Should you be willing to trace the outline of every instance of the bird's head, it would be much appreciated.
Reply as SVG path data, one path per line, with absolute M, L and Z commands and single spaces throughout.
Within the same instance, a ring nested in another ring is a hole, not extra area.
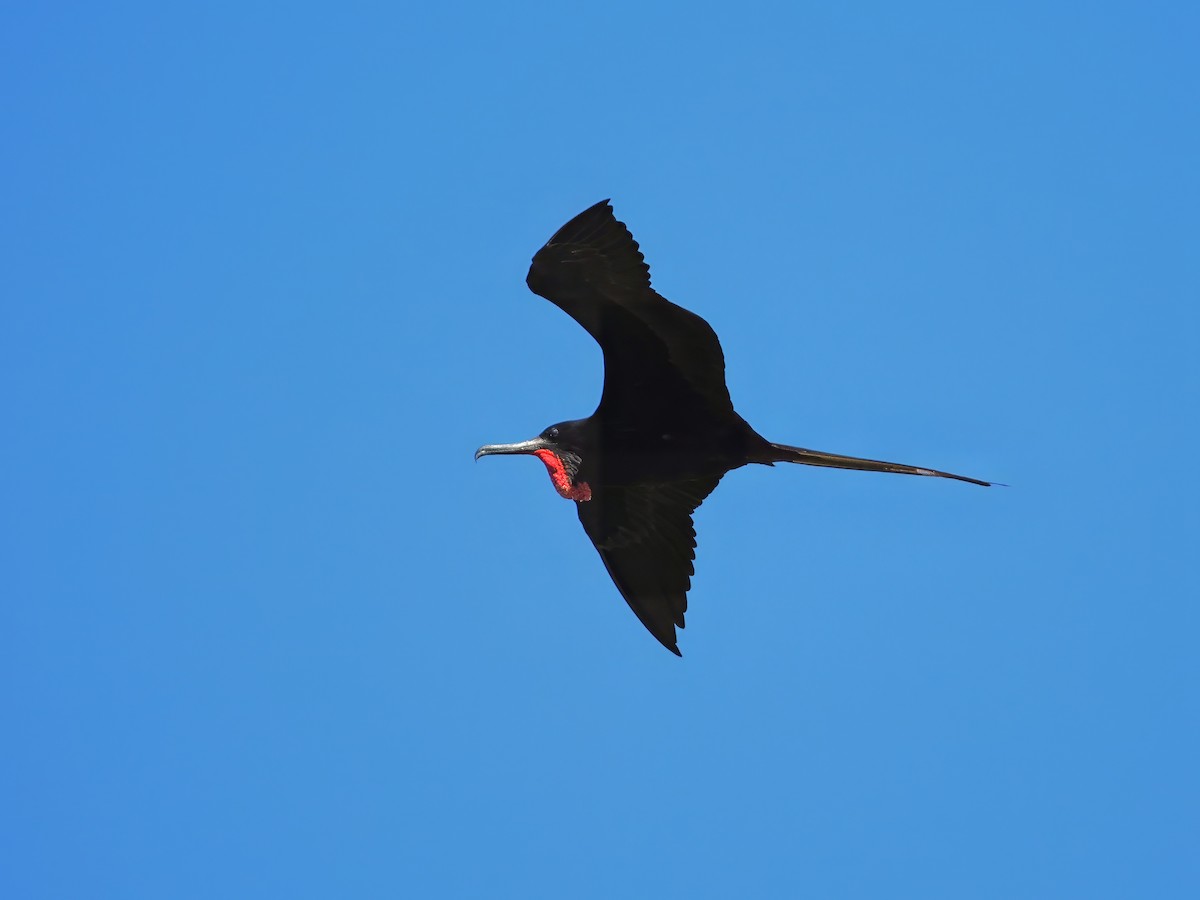
M 475 454 L 476 461 L 486 455 L 515 454 L 535 455 L 545 464 L 555 489 L 565 498 L 579 502 L 585 502 L 591 500 L 591 490 L 587 482 L 576 479 L 582 460 L 581 448 L 572 437 L 577 431 L 577 423 L 565 422 L 547 428 L 538 436 L 530 440 L 508 444 L 491 444 L 480 447 Z

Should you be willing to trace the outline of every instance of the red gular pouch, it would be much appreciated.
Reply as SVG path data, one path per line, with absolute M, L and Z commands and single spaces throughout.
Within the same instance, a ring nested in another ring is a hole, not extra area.
M 558 454 L 552 450 L 543 448 L 537 450 L 533 453 L 545 464 L 553 484 L 558 493 L 564 498 L 578 502 L 585 502 L 591 500 L 591 488 L 586 482 L 573 483 L 564 463 Z

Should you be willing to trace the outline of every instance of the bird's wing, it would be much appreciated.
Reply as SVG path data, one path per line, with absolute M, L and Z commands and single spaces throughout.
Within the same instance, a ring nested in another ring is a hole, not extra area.
M 720 475 L 698 479 L 637 485 L 627 487 L 607 486 L 593 491 L 591 501 L 578 503 L 578 514 L 583 527 L 597 549 L 606 568 L 626 602 L 653 636 L 674 653 L 679 656 L 675 627 L 683 627 L 696 544 L 692 513 L 720 482 Z
M 563 309 L 593 336 L 602 348 L 605 362 L 605 382 L 600 407 L 608 413 L 636 411 L 650 419 L 663 409 L 678 413 L 703 412 L 722 414 L 733 412 L 725 379 L 723 354 L 715 332 L 703 318 L 664 299 L 651 288 L 649 268 L 627 227 L 615 218 L 607 199 L 584 211 L 558 230 L 534 257 L 526 281 L 531 290 Z

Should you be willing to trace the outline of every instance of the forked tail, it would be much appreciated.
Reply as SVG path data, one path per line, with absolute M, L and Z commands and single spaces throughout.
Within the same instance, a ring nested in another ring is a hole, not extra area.
M 772 443 L 769 445 L 778 454 L 773 457 L 772 462 L 787 462 L 824 467 L 948 478 L 982 486 L 992 486 L 990 482 L 937 470 L 897 463 L 852 457 Z

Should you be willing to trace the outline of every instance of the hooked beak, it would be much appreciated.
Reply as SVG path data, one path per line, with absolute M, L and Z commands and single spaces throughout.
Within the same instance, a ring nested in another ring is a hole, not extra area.
M 553 445 L 548 441 L 540 437 L 524 441 L 508 444 L 498 444 L 484 445 L 477 450 L 474 457 L 477 462 L 482 456 L 490 455 L 532 454 L 539 450 L 546 449 L 553 449 Z

